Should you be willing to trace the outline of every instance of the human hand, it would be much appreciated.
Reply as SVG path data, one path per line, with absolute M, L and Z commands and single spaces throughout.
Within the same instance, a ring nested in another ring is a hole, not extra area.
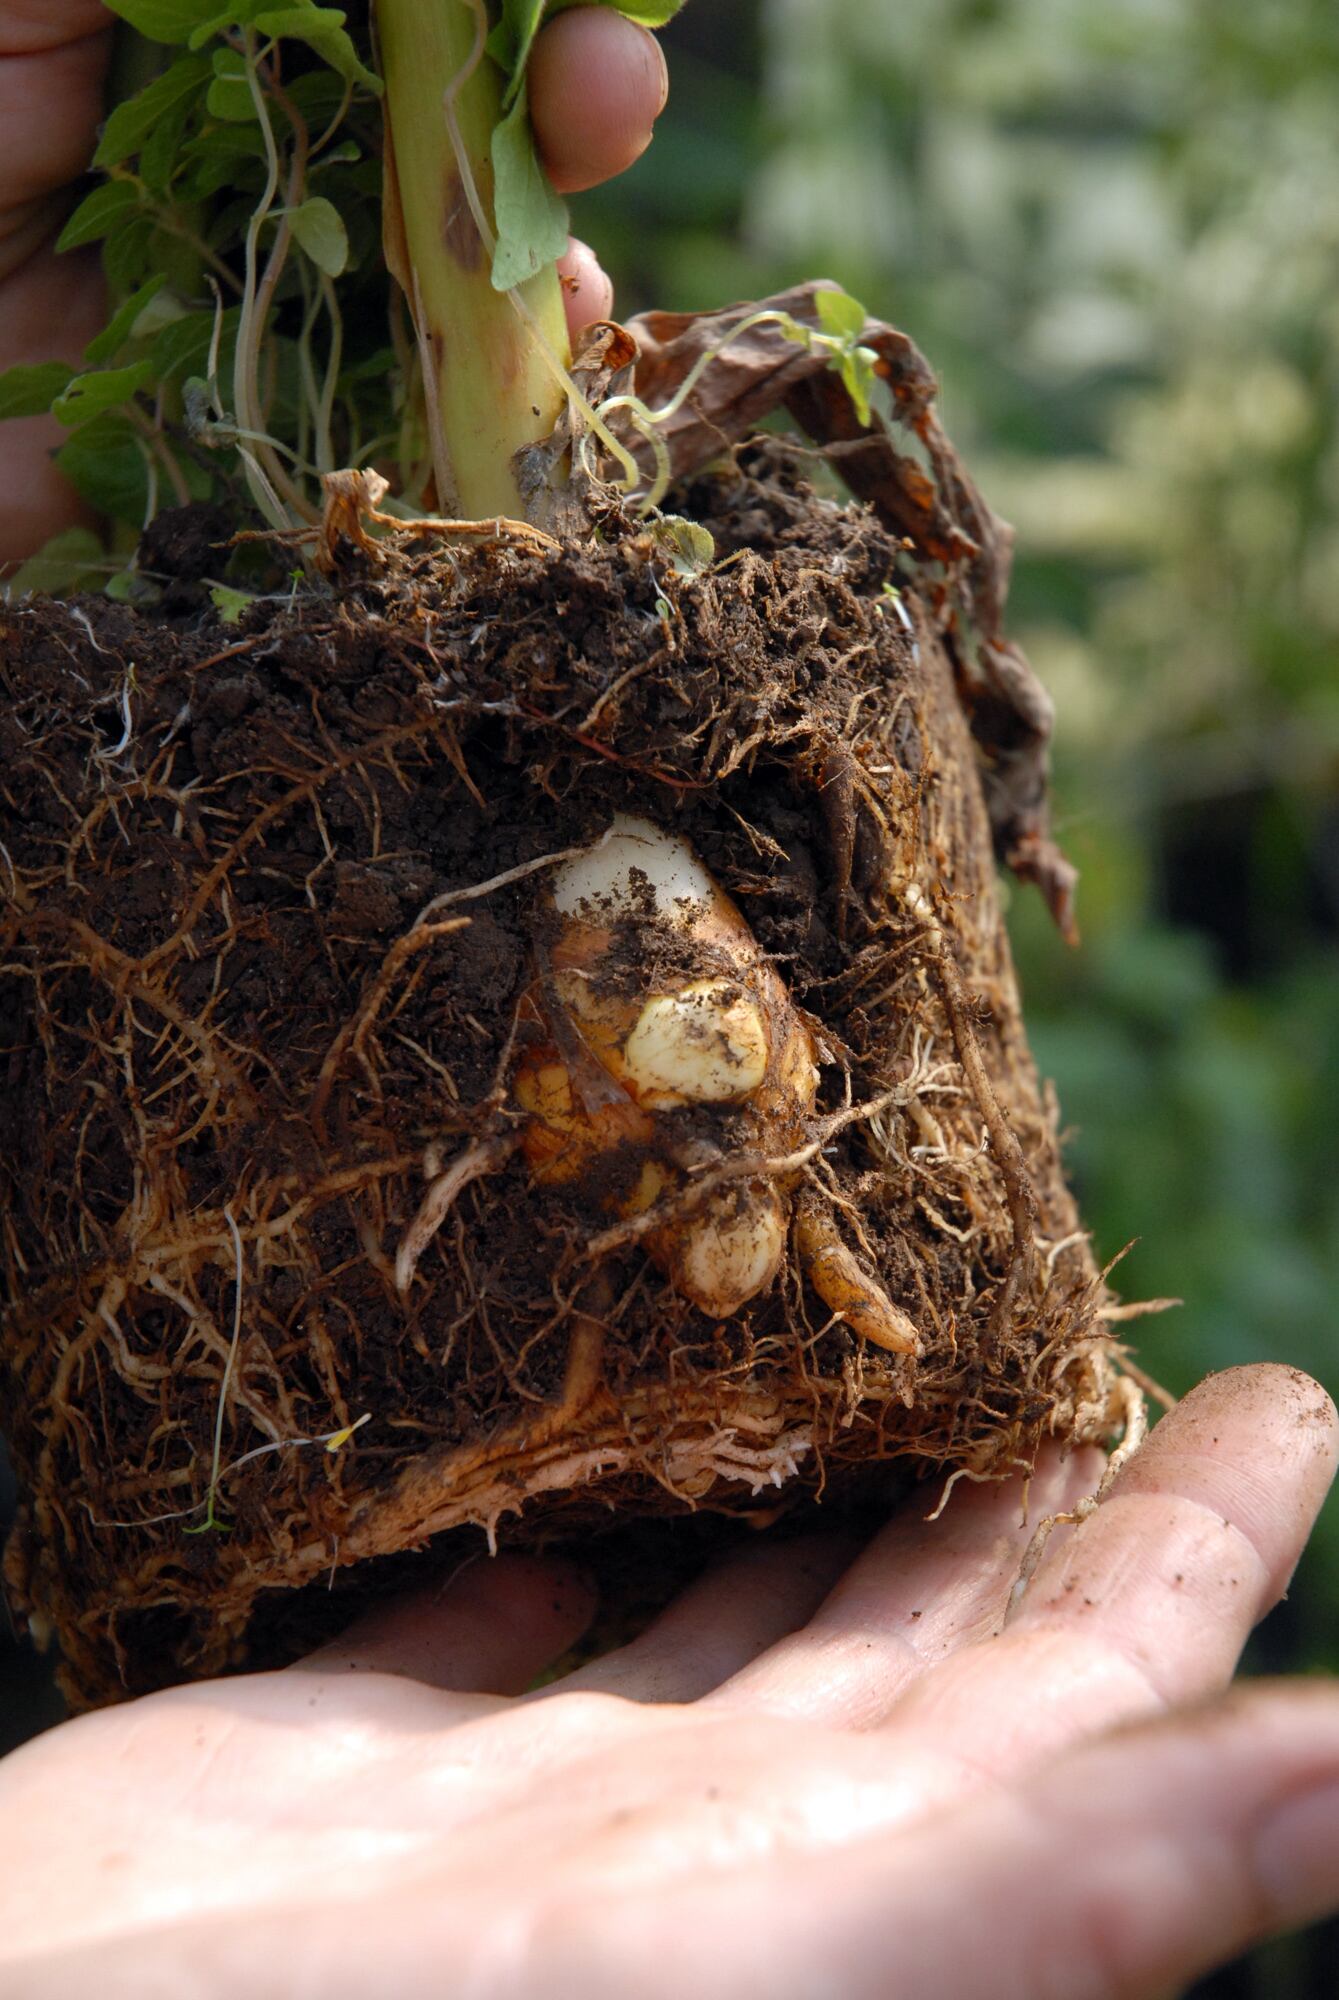
M 57 255 L 53 246 L 69 207 L 68 184 L 85 169 L 94 149 L 111 49 L 110 15 L 99 0 L 0 0 L 0 367 L 57 359 L 77 364 L 106 317 L 97 249 Z M 560 14 L 540 35 L 531 61 L 530 96 L 537 141 L 556 186 L 565 193 L 589 187 L 626 169 L 644 151 L 667 94 L 666 64 L 653 35 L 620 15 L 599 6 Z M 34 418 L 0 423 L 0 565 L 22 559 L 81 516 L 80 502 L 49 456 L 64 434 L 51 418 Z M 560 267 L 572 331 L 612 310 L 612 288 L 589 247 L 575 241 Z
M 1222 1697 L 1245 1635 L 1284 1587 L 1335 1466 L 1336 1413 L 1313 1382 L 1265 1366 L 1212 1377 L 1162 1422 L 1082 1528 L 1055 1537 L 1028 1591 L 1005 1622 L 1022 1545 L 1018 1488 L 959 1488 L 934 1526 L 919 1497 L 852 1560 L 838 1537 L 763 1542 L 693 1585 L 640 1640 L 533 1695 L 518 1692 L 580 1632 L 592 1609 L 588 1586 L 561 1564 L 509 1556 L 468 1566 L 443 1592 L 375 1617 L 290 1671 L 183 1688 L 68 1723 L 0 1764 L 0 1995 L 6 2000 L 152 2000 L 468 1993 L 477 2000 L 570 1995 L 895 1996 L 1001 2000 L 1162 1993 L 1268 1931 L 1315 1917 L 1339 1904 L 1339 1692 L 1330 1684 L 1272 1684 Z M 1033 1519 L 1090 1489 L 1101 1461 L 1090 1450 L 1040 1468 L 1030 1496 Z

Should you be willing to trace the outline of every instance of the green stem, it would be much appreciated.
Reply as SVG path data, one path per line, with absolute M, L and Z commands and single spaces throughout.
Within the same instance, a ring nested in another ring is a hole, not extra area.
M 267 311 L 292 237 L 286 217 L 281 220 L 263 276 L 259 267 L 259 240 L 279 193 L 282 165 L 258 72 L 258 46 L 253 30 L 246 28 L 243 46 L 247 79 L 265 147 L 267 178 L 261 199 L 250 217 L 245 244 L 245 278 L 234 360 L 234 406 L 239 431 L 263 438 L 265 429 L 258 370 Z M 295 524 L 284 505 L 287 500 L 298 522 L 314 518 L 267 443 L 259 443 L 255 452 L 241 452 L 252 499 L 272 526 L 287 528 Z M 300 179 L 295 182 L 300 200 Z
M 334 411 L 343 353 L 344 327 L 334 284 L 328 276 L 320 274 L 319 287 L 329 323 L 329 351 L 317 409 L 316 436 L 316 463 L 322 472 L 334 470 L 336 465 L 333 429 Z
M 514 454 L 550 433 L 563 411 L 564 391 L 538 345 L 536 335 L 566 364 L 569 352 L 561 289 L 555 270 L 544 271 L 512 296 L 495 291 L 489 274 L 493 185 L 491 136 L 500 114 L 501 78 L 482 48 L 486 23 L 483 0 L 376 0 L 379 42 L 386 85 L 388 257 L 407 294 L 423 359 L 424 386 L 440 507 L 463 517 L 520 516 L 534 520 L 543 510 L 542 499 L 521 493 L 513 465 Z

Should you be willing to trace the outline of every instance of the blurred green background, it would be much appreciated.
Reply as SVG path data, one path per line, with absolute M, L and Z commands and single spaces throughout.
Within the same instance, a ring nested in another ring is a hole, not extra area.
M 1184 1307 L 1138 1332 L 1144 1360 L 1175 1391 L 1215 1366 L 1275 1356 L 1336 1380 L 1329 1274 L 1339 1267 L 1339 122 L 1339 8 L 1324 0 L 822 0 L 731 0 L 730 7 L 690 7 L 671 32 L 674 97 L 651 154 L 616 188 L 582 200 L 577 220 L 613 261 L 625 306 L 712 304 L 828 274 L 913 334 L 941 375 L 944 414 L 977 479 L 1020 533 L 1011 621 L 1057 701 L 1055 820 L 1082 873 L 1083 950 L 1066 952 L 1031 894 L 1015 894 L 1011 913 L 1035 1045 L 1074 1131 L 1068 1155 L 1104 1255 L 1137 1238 L 1117 1281 L 1126 1298 L 1181 1295 Z M 1295 1618 L 1304 1661 L 1339 1666 L 1339 1515 L 1327 1525 L 1332 1566 Z
M 622 307 L 715 305 L 826 274 L 912 333 L 942 377 L 945 419 L 988 497 L 1020 530 L 1012 625 L 1058 701 L 1055 818 L 1082 880 L 1083 948 L 1066 952 L 1031 894 L 1014 896 L 1012 915 L 1034 1045 L 1073 1130 L 1068 1159 L 1103 1256 L 1137 1238 L 1116 1279 L 1125 1298 L 1182 1297 L 1182 1308 L 1134 1329 L 1147 1369 L 1177 1392 L 1211 1368 L 1264 1357 L 1295 1362 L 1336 1386 L 1331 1274 L 1339 1269 L 1339 108 L 1339 7 L 1327 0 L 696 0 L 668 33 L 674 93 L 651 154 L 623 182 L 577 203 L 577 223 L 615 270 Z M 1292 1590 L 1252 1646 L 1257 1671 L 1339 1669 L 1339 1507 L 1331 1506 Z M 1196 1993 L 1278 2000 L 1334 1993 L 1339 1933 L 1332 1925 L 1242 1960 Z
M 1066 848 L 1081 868 L 1082 949 L 1066 951 L 1032 893 L 1014 894 L 1011 915 L 1035 1052 L 1059 1088 L 1082 1205 L 1104 1258 L 1136 1239 L 1115 1281 L 1126 1299 L 1178 1296 L 1181 1308 L 1131 1328 L 1145 1367 L 1177 1393 L 1214 1367 L 1273 1357 L 1337 1383 L 1333 1277 L 1339 1265 L 1339 8 L 1330 0 L 696 0 L 669 32 L 673 95 L 651 154 L 617 187 L 582 199 L 576 221 L 613 264 L 623 307 L 716 305 L 826 274 L 911 333 L 939 372 L 947 426 L 992 503 L 1019 529 L 1012 625 L 1058 702 L 1054 812 Z M 1339 1669 L 1339 1505 L 1332 1502 L 1290 1594 L 1251 1647 L 1254 1671 Z M 1277 2000 L 1336 1992 L 1339 1926 L 1256 1953 L 1196 1992 Z

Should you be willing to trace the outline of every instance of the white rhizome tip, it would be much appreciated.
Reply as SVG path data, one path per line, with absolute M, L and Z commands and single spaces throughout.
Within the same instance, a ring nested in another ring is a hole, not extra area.
M 642 883 L 650 885 L 657 917 L 693 919 L 701 906 L 710 906 L 719 896 L 714 881 L 685 841 L 638 817 L 617 813 L 605 835 L 554 873 L 553 889 L 554 904 L 561 915 L 596 922 L 614 920 L 627 908 L 641 908 Z

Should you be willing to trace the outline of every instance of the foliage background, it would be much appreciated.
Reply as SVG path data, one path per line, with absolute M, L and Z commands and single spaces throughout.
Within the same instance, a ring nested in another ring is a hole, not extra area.
M 708 306 L 827 274 L 913 334 L 941 375 L 947 425 L 989 499 L 1020 531 L 1012 623 L 1058 703 L 1055 816 L 1081 880 L 1082 949 L 1067 953 L 1032 895 L 1016 895 L 1011 916 L 1036 1056 L 1058 1086 L 1083 1208 L 1104 1257 L 1137 1238 L 1116 1280 L 1127 1299 L 1180 1296 L 1181 1309 L 1133 1328 L 1145 1366 L 1176 1393 L 1213 1368 L 1273 1357 L 1339 1385 L 1332 1283 L 1339 1256 L 1339 9 L 1324 0 L 735 0 L 688 7 L 669 34 L 673 94 L 650 156 L 621 183 L 578 204 L 577 225 L 612 261 L 623 305 Z M 1332 1501 L 1289 1597 L 1253 1642 L 1255 1671 L 1339 1670 L 1339 1503 Z M 1245 1960 L 1200 1989 L 1222 1997 L 1333 1994 L 1339 1927 L 1330 1926 Z
M 1267 1357 L 1295 1362 L 1336 1386 L 1330 1275 L 1339 1267 L 1339 10 L 1324 0 L 696 0 L 668 33 L 674 92 L 651 155 L 615 188 L 581 199 L 576 222 L 615 270 L 622 307 L 713 305 L 827 274 L 912 333 L 940 371 L 948 426 L 992 501 L 1020 530 L 1013 624 L 1059 704 L 1055 813 L 1082 876 L 1083 949 L 1067 954 L 1031 896 L 1016 897 L 1013 918 L 1034 1044 L 1074 1130 L 1068 1158 L 1104 1256 L 1137 1237 L 1118 1278 L 1127 1298 L 1178 1295 L 1182 1308 L 1138 1327 L 1141 1359 L 1176 1392 L 1213 1367 Z M 1253 1665 L 1271 1671 L 1339 1667 L 1339 1507 L 1331 1505 L 1290 1597 L 1254 1643 Z M 1339 1937 L 1333 1926 L 1244 1960 L 1199 1990 L 1274 2000 L 1331 1991 Z

